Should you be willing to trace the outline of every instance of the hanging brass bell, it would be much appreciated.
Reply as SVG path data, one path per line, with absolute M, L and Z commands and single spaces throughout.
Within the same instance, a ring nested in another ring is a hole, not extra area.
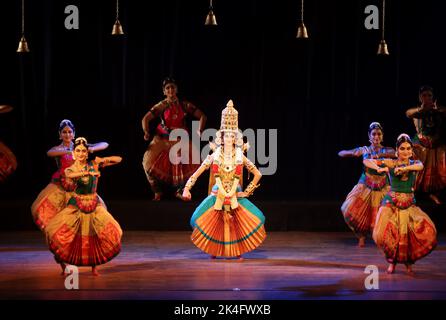
M 296 38 L 303 39 L 308 39 L 308 34 L 307 29 L 303 22 L 301 22 L 298 27 L 297 34 Z
M 112 33 L 110 34 L 115 35 L 124 35 L 123 29 L 121 24 L 120 23 L 120 22 L 117 18 L 113 26 Z
M 16 52 L 21 53 L 26 53 L 30 51 L 28 45 L 28 44 L 24 35 L 22 35 L 21 39 L 20 39 L 18 47 L 16 51 Z
M 380 42 L 377 53 L 377 55 L 385 55 L 385 56 L 389 55 L 389 53 L 387 45 L 384 39 L 383 38 Z
M 216 18 L 214 14 L 212 9 L 211 9 L 208 14 L 205 21 L 205 25 L 210 26 L 217 26 L 217 23 Z

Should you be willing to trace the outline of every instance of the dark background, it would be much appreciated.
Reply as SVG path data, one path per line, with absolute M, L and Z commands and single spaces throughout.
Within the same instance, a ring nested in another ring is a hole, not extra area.
M 141 166 L 142 156 L 147 146 L 141 128 L 141 119 L 150 106 L 162 99 L 161 80 L 169 74 L 178 80 L 180 96 L 198 105 L 208 116 L 208 127 L 218 127 L 222 110 L 228 99 L 233 99 L 238 110 L 240 128 L 278 128 L 278 169 L 275 175 L 264 177 L 255 199 L 285 200 L 342 201 L 360 176 L 361 160 L 337 158 L 338 151 L 368 144 L 367 130 L 370 122 L 379 120 L 385 129 L 385 145 L 393 146 L 400 132 L 414 133 L 413 125 L 403 112 L 418 103 L 418 88 L 425 83 L 434 87 L 441 103 L 445 93 L 445 48 L 444 43 L 446 5 L 444 1 L 387 1 L 386 38 L 391 55 L 379 58 L 376 53 L 380 37 L 380 30 L 365 30 L 365 6 L 382 2 L 371 0 L 306 0 L 305 5 L 305 20 L 311 39 L 304 41 L 295 38 L 299 17 L 300 1 L 264 1 L 216 0 L 213 4 L 219 27 L 205 27 L 204 22 L 208 9 L 208 1 L 130 1 L 120 0 L 120 18 L 126 34 L 123 38 L 110 36 L 115 17 L 115 1 L 35 0 L 26 2 L 26 37 L 32 52 L 20 55 L 15 52 L 20 36 L 20 1 L 0 1 L 0 104 L 11 104 L 16 108 L 12 113 L 0 115 L 0 137 L 16 154 L 20 166 L 6 183 L 0 186 L 0 199 L 33 199 L 48 182 L 55 168 L 54 161 L 46 157 L 46 150 L 59 143 L 57 130 L 60 119 L 67 118 L 75 122 L 77 135 L 87 137 L 90 142 L 107 141 L 111 147 L 99 155 L 122 155 L 124 160 L 121 165 L 108 169 L 102 176 L 98 192 L 106 199 L 150 199 L 152 195 Z M 64 8 L 70 4 L 77 5 L 80 11 L 80 30 L 66 30 Z M 198 198 L 202 198 L 207 178 L 202 178 L 196 192 Z

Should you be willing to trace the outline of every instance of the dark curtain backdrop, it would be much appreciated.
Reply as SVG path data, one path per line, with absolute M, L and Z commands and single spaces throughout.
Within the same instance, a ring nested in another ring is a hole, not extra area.
M 375 0 L 305 0 L 305 21 L 311 37 L 307 42 L 295 39 L 301 1 L 215 0 L 214 6 L 219 25 L 215 28 L 204 27 L 204 20 L 208 10 L 208 0 L 178 1 L 172 0 L 152 1 L 120 0 L 121 19 L 126 35 L 119 39 L 110 35 L 115 16 L 115 1 L 41 0 L 26 1 L 26 35 L 31 50 L 29 54 L 19 55 L 15 52 L 20 34 L 20 1 L 0 1 L 0 104 L 11 104 L 16 108 L 12 113 L 0 115 L 0 137 L 17 155 L 20 167 L 7 182 L 0 186 L 1 198 L 33 198 L 48 182 L 56 164 L 46 156 L 47 149 L 59 143 L 57 131 L 60 119 L 69 118 L 75 123 L 78 135 L 86 136 L 91 142 L 108 141 L 111 147 L 99 155 L 117 154 L 125 157 L 122 165 L 107 169 L 102 176 L 99 188 L 105 198 L 139 198 L 151 196 L 140 162 L 147 145 L 143 138 L 140 121 L 150 106 L 162 98 L 161 80 L 169 74 L 178 80 L 180 96 L 196 103 L 208 116 L 208 127 L 218 127 L 221 111 L 228 99 L 233 99 L 239 112 L 240 128 L 278 128 L 278 170 L 274 176 L 265 176 L 256 198 L 342 200 L 358 179 L 362 161 L 336 157 L 339 150 L 368 144 L 367 130 L 369 122 L 380 121 L 385 128 L 385 144 L 393 146 L 397 135 L 402 132 L 415 133 L 412 125 L 403 112 L 417 103 L 417 92 L 420 85 L 429 84 L 436 88 L 440 103 L 445 99 L 446 85 L 444 81 L 446 49 L 444 43 L 446 5 L 444 1 L 430 0 L 420 2 L 387 0 L 386 37 L 391 55 L 384 58 L 375 56 L 381 31 L 364 29 L 365 5 L 382 3 Z M 66 30 L 64 8 L 70 4 L 77 5 L 80 11 L 80 30 Z M 203 191 L 207 179 L 203 178 L 199 186 Z

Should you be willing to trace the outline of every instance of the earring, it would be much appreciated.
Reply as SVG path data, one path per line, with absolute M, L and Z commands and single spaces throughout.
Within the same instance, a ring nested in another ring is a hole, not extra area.
M 395 152 L 395 156 L 398 157 L 398 152 Z

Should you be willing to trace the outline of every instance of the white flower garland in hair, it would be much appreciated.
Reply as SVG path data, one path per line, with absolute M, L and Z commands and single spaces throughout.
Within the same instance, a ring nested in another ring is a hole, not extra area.
M 409 139 L 410 140 L 411 140 L 409 135 L 405 133 L 403 133 L 399 135 L 397 139 L 398 140 L 399 140 L 403 137 L 405 137 Z
M 59 125 L 61 126 L 62 124 L 67 123 L 71 124 L 72 126 L 72 122 L 68 119 L 63 119 L 60 123 Z
M 83 141 L 87 146 L 87 139 L 83 137 L 79 137 L 75 139 L 75 143 L 79 142 L 77 141 Z
M 381 124 L 378 122 L 372 122 L 369 126 L 369 128 L 375 127 L 376 126 L 380 128 L 382 128 Z

